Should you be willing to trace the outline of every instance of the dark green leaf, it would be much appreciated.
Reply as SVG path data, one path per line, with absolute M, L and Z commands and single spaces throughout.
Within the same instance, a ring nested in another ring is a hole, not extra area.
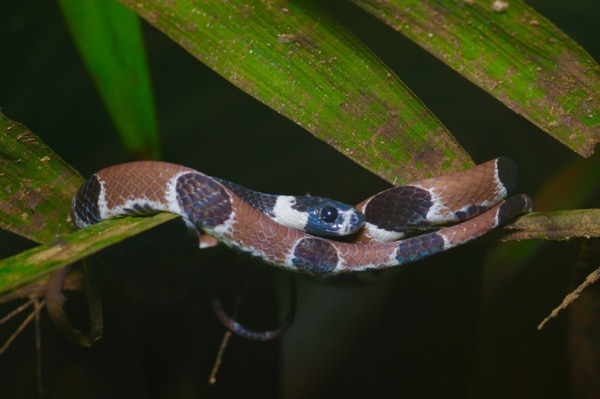
M 486 0 L 482 1 L 453 0 L 431 1 L 397 0 L 352 0 L 362 7 L 417 43 L 458 72 L 579 154 L 587 157 L 593 153 L 595 145 L 600 141 L 600 67 L 589 54 L 549 21 L 521 0 L 501 1 Z
M 140 1 L 122 0 L 125 4 L 167 35 L 197 58 L 243 90 L 300 125 L 369 170 L 390 181 L 409 181 L 465 168 L 473 162 L 442 125 L 384 64 L 353 36 L 310 1 L 292 2 L 282 0 L 260 1 L 204 1 L 178 0 L 166 2 L 155 0 Z

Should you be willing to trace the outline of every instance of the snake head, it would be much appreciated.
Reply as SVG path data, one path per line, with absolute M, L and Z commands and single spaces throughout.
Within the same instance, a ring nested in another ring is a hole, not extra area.
M 362 227 L 364 223 L 364 215 L 354 207 L 349 205 L 325 198 L 321 197 L 303 196 L 278 196 L 277 200 L 272 212 L 274 220 L 281 224 L 298 229 L 310 234 L 321 236 L 342 236 L 352 234 Z
M 343 236 L 351 234 L 355 232 L 363 226 L 364 222 L 364 215 L 354 207 L 340 202 L 318 197 L 302 197 L 308 210 L 306 210 L 308 217 L 304 230 L 311 234 L 326 236 Z

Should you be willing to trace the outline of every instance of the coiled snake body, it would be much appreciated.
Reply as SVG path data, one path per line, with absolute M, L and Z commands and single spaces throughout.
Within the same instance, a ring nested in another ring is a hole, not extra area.
M 346 242 L 315 236 L 297 228 L 285 226 L 277 221 L 275 216 L 251 203 L 239 186 L 219 180 L 187 167 L 168 163 L 151 161 L 122 164 L 103 169 L 90 177 L 73 198 L 71 212 L 77 226 L 84 227 L 102 220 L 129 215 L 169 212 L 181 215 L 188 224 L 227 245 L 257 257 L 270 264 L 297 272 L 311 274 L 335 274 L 384 269 L 419 260 L 472 240 L 482 235 L 520 213 L 530 211 L 532 207 L 531 198 L 522 194 L 509 196 L 516 186 L 516 167 L 510 159 L 501 157 L 465 171 L 389 189 L 367 199 L 355 207 L 361 212 L 356 214 L 348 207 L 340 227 L 345 234 L 361 227 L 364 217 L 364 226 Z M 457 223 L 425 234 L 400 239 L 407 233 L 446 223 Z

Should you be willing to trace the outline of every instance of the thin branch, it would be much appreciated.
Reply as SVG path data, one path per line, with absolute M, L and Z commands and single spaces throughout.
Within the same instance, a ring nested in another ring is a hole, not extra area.
M 590 285 L 597 281 L 600 277 L 600 267 L 587 276 L 585 281 L 574 290 L 565 297 L 562 302 L 559 306 L 552 310 L 551 314 L 544 319 L 538 326 L 537 329 L 540 330 L 543 328 L 548 321 L 556 317 L 560 311 L 565 309 L 580 296 L 581 292 Z
M 583 209 L 577 210 L 546 212 L 534 212 L 521 216 L 512 223 L 504 227 L 502 231 L 507 233 L 502 238 L 503 241 L 537 240 L 568 240 L 574 238 L 583 238 L 600 237 L 600 209 Z

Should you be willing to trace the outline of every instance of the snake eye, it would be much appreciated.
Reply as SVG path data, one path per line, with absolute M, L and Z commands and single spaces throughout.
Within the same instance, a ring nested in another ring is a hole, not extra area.
M 327 223 L 332 223 L 336 221 L 338 217 L 338 212 L 336 208 L 332 206 L 326 206 L 322 209 L 321 214 L 321 216 L 323 220 Z

